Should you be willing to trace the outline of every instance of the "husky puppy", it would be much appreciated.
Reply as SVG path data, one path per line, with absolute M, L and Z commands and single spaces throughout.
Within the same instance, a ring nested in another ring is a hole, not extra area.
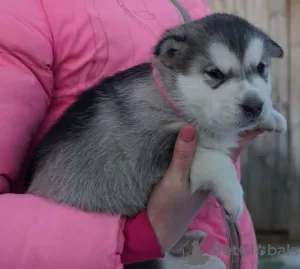
M 153 50 L 152 62 L 142 64 L 107 78 L 82 94 L 78 99 L 53 126 L 40 143 L 34 155 L 30 170 L 28 193 L 42 196 L 60 203 L 66 204 L 88 212 L 104 212 L 110 214 L 121 214 L 129 217 L 133 216 L 146 207 L 149 196 L 153 187 L 162 178 L 170 163 L 175 141 L 181 128 L 186 125 L 193 125 L 198 131 L 200 138 L 190 175 L 191 191 L 200 189 L 209 190 L 222 204 L 233 220 L 237 220 L 242 213 L 243 203 L 243 191 L 236 174 L 235 168 L 230 155 L 230 150 L 238 145 L 239 134 L 244 131 L 259 128 L 281 132 L 286 130 L 286 119 L 273 108 L 271 100 L 271 79 L 270 68 L 271 58 L 283 58 L 283 49 L 262 31 L 243 19 L 230 14 L 215 14 L 172 28 L 165 32 Z

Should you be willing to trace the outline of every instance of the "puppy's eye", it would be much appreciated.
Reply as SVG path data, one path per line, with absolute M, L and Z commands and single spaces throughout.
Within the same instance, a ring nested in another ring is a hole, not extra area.
M 224 80 L 224 74 L 218 69 L 212 69 L 214 70 L 205 71 L 206 74 L 210 77 L 216 80 Z
M 257 67 L 257 70 L 260 75 L 263 75 L 265 73 L 266 65 L 264 63 L 260 62 Z

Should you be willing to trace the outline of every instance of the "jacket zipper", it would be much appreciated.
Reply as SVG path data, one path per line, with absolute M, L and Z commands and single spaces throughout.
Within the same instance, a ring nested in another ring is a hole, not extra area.
M 169 0 L 173 6 L 174 6 L 181 18 L 181 22 L 183 23 L 187 23 L 187 22 L 191 21 L 191 18 L 188 12 L 187 11 L 178 0 Z
M 222 209 L 224 221 L 227 229 L 227 233 L 229 242 L 230 252 L 231 253 L 229 269 L 239 269 L 241 268 L 242 260 L 242 255 L 243 249 L 241 249 L 241 240 L 239 230 L 237 224 L 231 221 L 231 220 L 224 209 Z
M 223 209 L 222 209 L 224 221 L 227 229 L 227 233 L 229 244 L 230 251 L 231 255 L 230 260 L 230 264 L 228 269 L 239 269 L 241 268 L 242 256 L 241 251 L 242 253 L 239 230 L 236 224 L 232 222 L 226 213 L 227 212 Z M 178 0 L 169 0 L 171 3 L 175 8 L 179 14 L 181 18 L 181 22 L 184 23 L 191 21 L 191 18 L 186 9 L 180 4 Z

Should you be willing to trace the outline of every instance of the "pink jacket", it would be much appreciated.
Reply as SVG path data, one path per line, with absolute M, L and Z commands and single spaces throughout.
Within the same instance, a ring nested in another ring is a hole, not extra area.
M 87 214 L 65 206 L 57 205 L 43 199 L 23 194 L 16 194 L 24 191 L 21 167 L 26 167 L 27 157 L 41 137 L 61 114 L 75 99 L 78 94 L 106 76 L 148 60 L 150 50 L 164 29 L 182 22 L 180 12 L 170 0 L 1 0 L 0 4 L 0 116 L 0 200 L 0 269 L 61 269 L 65 268 L 112 269 L 122 268 L 124 263 L 136 262 L 141 260 L 162 257 L 155 235 L 144 211 L 134 219 L 126 221 L 118 216 Z M 252 222 L 246 207 L 237 231 L 226 222 L 221 209 L 216 201 L 212 197 L 188 229 L 198 229 L 207 232 L 208 236 L 201 248 L 203 252 L 216 255 L 230 268 L 230 264 L 241 261 L 241 269 L 253 269 L 257 267 L 256 252 L 251 252 L 256 245 Z M 199 18 L 209 13 L 203 0 L 180 0 L 193 19 Z M 243 255 L 233 255 L 225 249 L 234 241 L 239 243 L 240 249 L 244 251 Z

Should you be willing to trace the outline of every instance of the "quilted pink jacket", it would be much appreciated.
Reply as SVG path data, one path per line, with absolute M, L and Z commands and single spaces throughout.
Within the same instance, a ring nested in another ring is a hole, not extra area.
M 150 51 L 160 35 L 167 28 L 183 22 L 180 9 L 170 0 L 1 0 L 0 5 L 0 116 L 0 205 L 0 269 L 84 269 L 120 269 L 124 264 L 163 256 L 145 212 L 141 212 L 136 218 L 126 221 L 118 216 L 87 214 L 68 207 L 51 203 L 43 199 L 24 194 L 22 174 L 29 154 L 41 137 L 61 114 L 75 99 L 78 94 L 106 76 L 148 60 Z M 257 269 L 256 243 L 251 219 L 246 207 L 238 226 L 234 226 L 226 220 L 218 203 L 212 197 L 188 229 L 198 229 L 206 232 L 208 236 L 201 248 L 203 252 L 218 256 L 230 268 Z M 203 0 L 180 0 L 183 6 L 194 20 L 210 13 Z M 235 252 L 229 253 L 234 247 L 239 249 Z

